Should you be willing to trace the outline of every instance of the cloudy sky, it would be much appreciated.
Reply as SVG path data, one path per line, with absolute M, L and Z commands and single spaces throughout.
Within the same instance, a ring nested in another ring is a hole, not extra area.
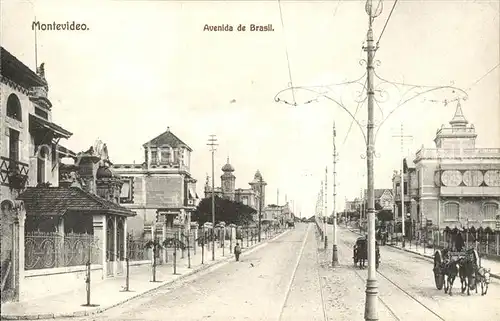
M 166 130 L 167 126 L 193 149 L 192 173 L 198 180 L 198 192 L 202 191 L 206 174 L 211 172 L 210 153 L 206 145 L 209 134 L 217 134 L 219 145 L 216 155 L 216 168 L 220 169 L 228 157 L 235 168 L 237 187 L 245 188 L 258 168 L 267 182 L 267 203 L 275 203 L 278 188 L 282 204 L 285 193 L 295 204 L 295 210 L 305 216 L 312 215 L 321 181 L 328 165 L 328 194 L 332 194 L 332 124 L 336 122 L 339 159 L 337 166 L 337 210 L 343 209 L 344 197 L 353 198 L 366 186 L 366 164 L 360 156 L 365 152 L 363 136 L 355 123 L 350 131 L 351 120 L 346 112 L 324 97 L 304 105 L 319 95 L 303 90 L 295 92 L 296 107 L 274 101 L 275 94 L 289 86 L 325 85 L 359 79 L 365 74 L 365 66 L 359 63 L 367 55 L 362 49 L 368 22 L 364 1 L 281 1 L 281 15 L 278 1 L 41 1 L 1 0 L 1 45 L 35 70 L 33 19 L 43 23 L 86 23 L 87 31 L 38 31 L 38 64 L 45 62 L 46 76 L 50 85 L 49 97 L 53 103 L 53 120 L 75 134 L 63 144 L 77 152 L 87 148 L 98 138 L 107 143 L 112 161 L 116 163 L 142 162 L 141 145 Z M 383 79 L 406 84 L 445 86 L 452 84 L 467 91 L 469 98 L 462 105 L 466 118 L 477 127 L 477 147 L 500 147 L 499 60 L 499 4 L 497 0 L 467 1 L 399 0 L 378 45 L 376 73 Z M 392 171 L 399 167 L 400 145 L 397 135 L 403 121 L 405 133 L 414 137 L 404 148 L 412 154 L 423 145 L 432 149 L 435 131 L 452 118 L 456 103 L 445 105 L 432 101 L 457 98 L 448 91 L 440 91 L 412 100 L 392 114 L 381 127 L 376 143 L 375 176 L 376 188 L 390 188 Z M 355 113 L 357 86 L 332 87 L 327 94 Z M 377 124 L 393 110 L 400 98 L 394 89 L 406 92 L 407 86 L 387 86 L 389 95 L 376 109 Z M 394 2 L 385 0 L 382 13 L 374 20 L 374 36 L 378 40 Z M 205 25 L 214 26 L 232 24 L 234 32 L 215 32 L 203 31 Z M 274 32 L 249 32 L 249 24 L 272 25 Z M 357 114 L 360 124 L 366 126 L 366 104 L 361 104 Z M 279 96 L 293 103 L 291 90 Z M 247 25 L 247 32 L 236 32 L 238 24 Z M 331 211 L 333 196 L 328 200 Z M 376 86 L 383 83 L 376 77 Z

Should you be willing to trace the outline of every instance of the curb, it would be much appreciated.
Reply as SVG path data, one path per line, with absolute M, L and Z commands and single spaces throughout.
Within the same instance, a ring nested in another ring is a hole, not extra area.
M 0 320 L 28 320 L 51 319 L 66 318 L 90 316 L 96 315 L 123 304 L 137 298 L 155 291 L 164 286 L 175 284 L 183 280 L 200 272 L 211 269 L 214 270 L 221 267 L 235 257 L 233 255 L 229 255 L 218 261 L 209 263 L 202 266 L 197 267 L 173 280 L 163 282 L 152 288 L 146 291 L 138 293 L 118 302 L 95 309 L 82 310 L 69 313 L 49 313 L 25 315 L 1 315 Z M 241 257 L 246 256 L 268 245 L 270 241 L 275 240 L 292 231 L 289 229 L 259 244 L 254 244 L 242 250 Z

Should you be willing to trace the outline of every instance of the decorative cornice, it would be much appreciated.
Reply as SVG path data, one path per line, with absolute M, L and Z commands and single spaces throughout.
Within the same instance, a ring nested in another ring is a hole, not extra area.
M 32 92 L 32 90 L 21 85 L 5 77 L 0 75 L 0 82 L 10 87 L 15 90 L 24 94 L 28 96 L 30 96 Z

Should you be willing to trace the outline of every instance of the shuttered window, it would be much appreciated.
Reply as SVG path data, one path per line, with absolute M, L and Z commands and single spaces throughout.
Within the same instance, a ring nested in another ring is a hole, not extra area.
M 498 212 L 498 205 L 494 203 L 488 203 L 483 206 L 483 211 L 485 218 L 485 219 L 492 220 L 494 220 L 495 219 Z
M 448 219 L 459 219 L 459 204 L 455 203 L 446 203 L 444 207 L 445 218 Z

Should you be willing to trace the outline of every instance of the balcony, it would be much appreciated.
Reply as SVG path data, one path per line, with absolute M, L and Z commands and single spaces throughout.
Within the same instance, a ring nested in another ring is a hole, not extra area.
M 15 189 L 23 189 L 27 183 L 28 177 L 29 165 L 25 163 L 4 157 L 0 157 L 0 184 Z
M 475 149 L 420 149 L 416 154 L 415 161 L 422 159 L 452 159 L 475 158 L 500 158 L 500 148 L 477 148 Z

